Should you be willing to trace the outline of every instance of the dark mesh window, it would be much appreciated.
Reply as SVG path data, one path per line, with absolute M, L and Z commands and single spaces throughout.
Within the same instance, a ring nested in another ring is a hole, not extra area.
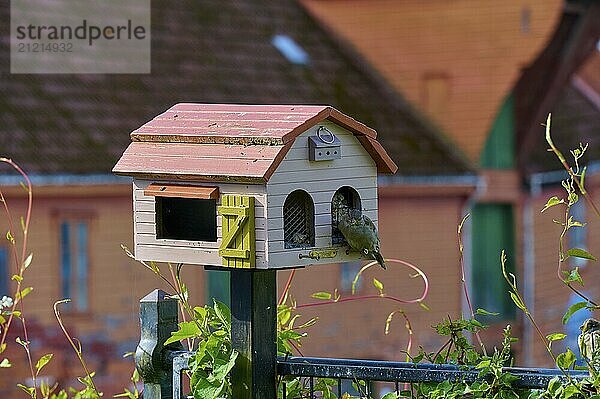
M 338 223 L 342 214 L 348 210 L 346 209 L 356 209 L 361 211 L 361 201 L 358 192 L 349 186 L 344 186 L 337 190 L 332 199 L 331 209 L 332 211 L 332 244 L 334 245 L 347 243 L 338 227 Z
M 216 213 L 216 201 L 208 199 L 176 198 L 165 197 L 156 197 L 156 235 L 158 239 L 167 239 L 216 242 L 217 238 Z
M 314 246 L 315 239 L 314 226 L 314 205 L 312 199 L 309 194 L 301 190 L 296 190 L 289 194 L 285 201 L 283 210 L 284 222 L 284 240 L 285 248 L 293 248 L 310 247 Z

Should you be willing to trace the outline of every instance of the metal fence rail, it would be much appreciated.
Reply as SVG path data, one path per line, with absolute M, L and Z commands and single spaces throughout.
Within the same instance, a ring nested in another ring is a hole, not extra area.
M 368 383 L 377 381 L 382 382 L 407 383 L 455 381 L 461 381 L 469 383 L 477 380 L 480 371 L 469 368 L 462 368 L 454 365 L 420 364 L 401 362 L 323 358 L 292 357 L 287 359 L 279 358 L 277 364 L 278 375 L 318 378 L 331 378 L 341 380 L 362 380 Z M 515 388 L 545 388 L 550 380 L 555 377 L 567 380 L 559 369 L 527 368 L 514 368 L 508 367 L 503 370 L 510 373 L 518 378 L 514 383 Z M 581 379 L 589 375 L 586 371 L 568 371 L 572 379 Z
M 342 384 L 344 380 L 365 382 L 365 395 L 369 397 L 371 383 L 378 382 L 389 382 L 394 383 L 395 391 L 399 391 L 400 383 L 412 383 L 454 381 L 459 381 L 471 383 L 478 379 L 479 371 L 469 368 L 462 368 L 458 366 L 443 364 L 418 364 L 406 362 L 399 362 L 326 358 L 294 357 L 284 358 L 280 357 L 277 361 L 277 374 L 282 377 L 286 376 L 305 377 L 309 379 L 308 383 L 310 392 L 310 398 L 314 397 L 314 378 L 328 378 L 337 380 L 337 396 L 342 397 Z M 504 371 L 511 373 L 518 379 L 513 382 L 515 388 L 532 389 L 541 389 L 546 387 L 551 379 L 557 377 L 566 381 L 564 374 L 559 369 L 506 367 Z M 188 361 L 193 353 L 177 351 L 172 353 L 173 371 L 173 399 L 184 399 L 182 380 L 182 373 L 188 369 Z M 585 371 L 576 371 L 572 370 L 568 372 L 572 379 L 581 379 L 590 375 Z

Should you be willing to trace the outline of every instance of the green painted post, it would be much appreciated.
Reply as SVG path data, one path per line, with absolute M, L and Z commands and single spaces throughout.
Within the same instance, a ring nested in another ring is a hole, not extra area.
M 232 347 L 240 353 L 231 375 L 232 380 L 233 398 L 238 399 L 276 399 L 276 358 L 277 354 L 276 337 L 277 297 L 276 286 L 276 270 L 238 269 L 231 270 L 230 282 L 232 321 Z
M 135 353 L 135 359 L 136 367 L 144 383 L 144 399 L 172 399 L 173 395 L 172 378 L 172 363 L 168 361 L 168 352 L 183 349 L 181 343 L 177 342 L 164 347 L 164 343 L 178 327 L 178 308 L 176 299 L 169 298 L 166 292 L 156 289 L 140 300 L 140 312 L 141 338 Z

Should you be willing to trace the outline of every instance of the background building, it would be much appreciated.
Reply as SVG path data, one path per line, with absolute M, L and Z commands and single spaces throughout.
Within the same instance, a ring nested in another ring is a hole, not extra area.
M 456 227 L 467 209 L 473 213 L 465 238 L 471 286 L 477 306 L 502 312 L 498 325 L 515 315 L 499 275 L 499 250 L 505 248 L 543 327 L 556 331 L 570 295 L 554 278 L 558 233 L 550 215 L 537 213 L 560 186 L 560 165 L 545 151 L 540 124 L 551 109 L 554 113 L 554 135 L 558 144 L 572 147 L 580 141 L 590 142 L 590 160 L 600 160 L 598 136 L 600 76 L 595 25 L 598 7 L 590 1 L 512 1 L 487 7 L 473 1 L 423 2 L 290 0 L 276 1 L 152 2 L 152 73 L 147 75 L 9 75 L 9 24 L 0 24 L 0 88 L 0 155 L 12 158 L 30 174 L 34 183 L 34 210 L 29 247 L 35 259 L 26 279 L 36 290 L 24 300 L 37 353 L 60 353 L 46 373 L 68 384 L 77 367 L 65 345 L 51 312 L 53 301 L 71 296 L 73 303 L 62 315 L 82 342 L 105 394 L 113 394 L 127 384 L 131 362 L 120 359 L 122 352 L 134 350 L 138 339 L 138 300 L 156 286 L 167 290 L 152 274 L 125 256 L 119 244 L 132 245 L 131 183 L 109 172 L 129 142 L 128 133 L 177 102 L 328 104 L 378 130 L 378 138 L 400 168 L 396 176 L 379 179 L 380 231 L 384 256 L 413 262 L 427 273 L 431 285 L 427 312 L 415 305 L 403 307 L 415 330 L 413 345 L 436 351 L 442 343 L 429 327 L 449 314 L 457 318 L 463 308 Z M 383 335 L 385 318 L 399 306 L 382 300 L 302 308 L 303 319 L 320 316 L 302 350 L 305 355 L 393 359 L 401 359 L 408 339 L 401 320 L 394 321 L 392 335 Z M 359 264 L 310 267 L 297 273 L 291 293 L 299 304 L 314 302 L 310 293 L 337 289 L 346 296 Z M 186 266 L 184 275 L 195 302 L 202 303 L 212 296 L 227 298 L 227 274 Z M 404 298 L 419 296 L 423 285 L 400 266 L 375 272 L 388 293 Z M 25 196 L 13 172 L 2 168 L 0 185 L 15 215 L 24 212 Z M 569 238 L 600 254 L 599 225 L 585 208 L 579 210 L 590 223 L 584 233 Z M 523 324 L 524 348 L 518 361 L 532 365 L 546 361 L 540 348 L 532 345 L 532 332 Z M 26 378 L 27 372 L 16 367 L 15 374 L 1 373 L 0 395 L 14 392 L 15 375 Z M 7 244 L 0 244 L 0 276 L 12 275 Z M 588 182 L 593 195 L 600 184 L 596 170 L 590 165 Z M 358 293 L 376 292 L 368 272 Z M 585 267 L 587 282 L 598 281 L 597 268 Z M 9 291 L 9 280 L 0 278 L 0 295 Z M 2 5 L 0 19 L 9 21 L 9 5 Z M 25 360 L 17 347 L 10 358 Z M 7 230 L 5 216 L 0 217 L 0 229 Z M 280 287 L 289 275 L 279 271 Z M 490 343 L 499 338 L 491 332 Z
M 99 375 L 99 383 L 110 395 L 127 384 L 130 361 L 121 360 L 122 352 L 134 350 L 139 337 L 138 300 L 155 287 L 166 289 L 153 274 L 129 259 L 119 247 L 122 243 L 132 248 L 131 187 L 129 179 L 112 176 L 110 170 L 129 142 L 129 133 L 176 102 L 329 104 L 377 129 L 379 139 L 401 169 L 397 178 L 381 180 L 379 193 L 383 253 L 388 257 L 406 259 L 422 267 L 431 280 L 431 296 L 426 300 L 432 310 L 428 313 L 416 306 L 406 307 L 418 336 L 413 343 L 435 348 L 441 343 L 428 327 L 448 313 L 458 314 L 461 306 L 459 291 L 447 289 L 458 285 L 458 255 L 455 232 L 466 198 L 473 191 L 475 181 L 470 163 L 445 142 L 438 130 L 395 91 L 360 57 L 331 38 L 296 2 L 211 1 L 177 3 L 154 1 L 152 12 L 152 74 L 140 75 L 2 75 L 0 149 L 28 172 L 34 182 L 34 206 L 29 249 L 34 252 L 34 262 L 25 278 L 36 290 L 24 300 L 30 322 L 40 326 L 30 337 L 41 353 L 64 350 L 57 330 L 51 307 L 55 300 L 71 296 L 73 304 L 63 311 L 65 322 L 89 349 L 86 353 Z M 304 312 L 306 318 L 318 314 L 321 320 L 302 350 L 305 354 L 397 359 L 408 340 L 400 322 L 390 337 L 383 334 L 385 319 L 397 304 L 364 302 L 351 305 L 327 306 Z M 298 303 L 312 302 L 310 293 L 338 289 L 347 296 L 351 280 L 359 265 L 349 264 L 309 268 L 298 273 L 291 292 Z M 227 298 L 227 274 L 186 266 L 185 277 L 194 301 L 201 303 L 212 296 Z M 422 283 L 410 278 L 410 271 L 399 267 L 378 275 L 389 292 L 405 298 L 420 294 Z M 14 174 L 3 168 L 2 189 L 15 215 L 23 214 L 26 196 Z M 68 384 L 72 367 L 58 359 L 46 372 Z M 3 396 L 14 389 L 15 376 L 4 373 Z M 367 275 L 359 292 L 375 292 Z M 8 54 L 8 33 L 4 31 L 1 52 Z M 7 260 L 1 266 L 8 276 L 12 266 Z M 9 19 L 7 4 L 1 8 L 2 19 Z M 8 56 L 2 58 L 4 72 L 8 70 Z M 5 217 L 0 220 L 2 230 L 7 230 Z M 64 362 L 70 362 L 69 353 L 65 351 Z M 281 271 L 281 283 L 289 277 Z M 12 357 L 24 357 L 20 351 Z

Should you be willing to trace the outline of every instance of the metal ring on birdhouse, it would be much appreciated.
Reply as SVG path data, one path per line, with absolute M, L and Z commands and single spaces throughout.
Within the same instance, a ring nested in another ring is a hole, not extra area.
M 319 126 L 316 133 L 318 138 L 324 143 L 329 144 L 333 144 L 335 141 L 335 136 L 330 130 L 323 126 Z M 332 138 L 329 140 L 325 140 L 323 136 L 322 135 L 322 131 L 324 131 Z

